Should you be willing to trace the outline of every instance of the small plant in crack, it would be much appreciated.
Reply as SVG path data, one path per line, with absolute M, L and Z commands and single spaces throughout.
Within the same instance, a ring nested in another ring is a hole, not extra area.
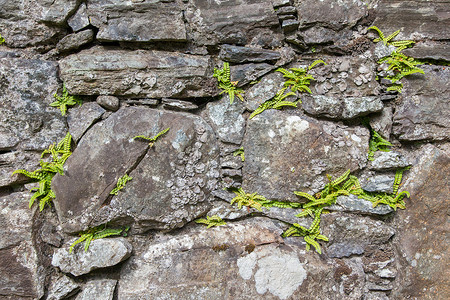
M 0 33 L 0 44 L 1 46 L 4 42 L 5 44 L 5 40 L 1 35 Z
M 207 229 L 208 228 L 215 226 L 219 226 L 226 225 L 226 222 L 222 220 L 219 216 L 215 215 L 210 217 L 208 215 L 206 219 L 198 219 L 194 221 L 199 224 L 203 224 L 207 225 Z
M 68 132 L 64 138 L 57 145 L 53 144 L 48 147 L 48 149 L 44 150 L 41 155 L 41 159 L 39 162 L 41 168 L 31 172 L 22 169 L 16 170 L 11 174 L 22 174 L 30 178 L 39 183 L 39 187 L 29 190 L 34 193 L 29 202 L 29 207 L 31 208 L 35 200 L 39 199 L 39 210 L 42 211 L 47 204 L 50 205 L 55 196 L 55 194 L 51 188 L 51 183 L 54 176 L 58 173 L 63 175 L 63 166 L 65 162 L 70 156 L 72 154 L 71 147 L 72 136 Z M 51 160 L 45 158 L 50 154 Z
M 124 175 L 118 179 L 116 186 L 110 193 L 112 195 L 117 195 L 119 191 L 123 189 L 128 181 L 132 180 L 132 177 L 128 176 L 128 174 L 126 174 Z
M 238 149 L 233 152 L 233 156 L 236 157 L 236 156 L 240 156 L 242 162 L 246 161 L 245 160 L 245 157 L 244 148 L 242 147 Z
M 54 95 L 55 101 L 50 104 L 50 106 L 54 107 L 58 107 L 60 110 L 63 117 L 66 113 L 69 106 L 72 106 L 77 104 L 81 106 L 82 104 L 82 100 L 77 97 L 69 94 L 64 84 L 63 87 L 62 96 L 58 96 L 57 92 Z
M 129 229 L 128 225 L 126 228 L 116 229 L 112 229 L 106 228 L 106 223 L 105 225 L 101 225 L 87 230 L 79 233 L 80 238 L 70 245 L 69 249 L 69 253 L 71 253 L 76 245 L 80 243 L 84 242 L 84 251 L 87 252 L 89 248 L 90 244 L 93 240 L 105 238 L 111 236 L 116 236 L 121 235 L 125 237 Z
M 237 96 L 241 101 L 245 101 L 242 95 L 242 93 L 244 93 L 242 89 L 238 88 L 237 87 L 237 81 L 231 81 L 231 74 L 230 67 L 228 62 L 224 62 L 223 67 L 222 69 L 214 68 L 214 72 L 213 77 L 217 78 L 218 83 L 218 87 L 223 90 L 220 94 L 224 93 L 228 93 L 231 105 L 234 101 L 235 96 Z
M 377 132 L 371 127 L 369 120 L 367 117 L 365 117 L 361 119 L 362 124 L 366 126 L 369 129 L 371 136 L 369 140 L 369 146 L 368 159 L 369 161 L 373 161 L 375 152 L 378 151 L 389 152 L 391 147 L 393 146 L 390 142 L 385 139 Z
M 135 139 L 140 139 L 145 140 L 149 142 L 149 146 L 152 147 L 153 147 L 158 138 L 163 135 L 167 133 L 170 129 L 170 127 L 161 131 L 154 136 L 153 137 L 149 137 L 142 135 L 136 136 L 132 138 Z

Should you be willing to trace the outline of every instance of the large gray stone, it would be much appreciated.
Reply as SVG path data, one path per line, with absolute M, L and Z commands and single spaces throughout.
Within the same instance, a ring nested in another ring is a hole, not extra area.
M 275 61 L 281 58 L 281 54 L 276 51 L 262 49 L 256 48 L 244 47 L 229 45 L 222 45 L 219 55 L 219 58 L 225 61 L 233 63 L 263 62 L 270 61 L 268 62 Z
M 54 253 L 52 259 L 52 265 L 59 268 L 62 272 L 71 274 L 75 276 L 86 274 L 96 269 L 104 268 L 114 266 L 130 257 L 132 249 L 131 244 L 123 238 L 106 238 L 102 239 L 93 240 L 90 245 L 88 251 L 84 251 L 82 244 L 75 247 L 72 253 L 69 253 L 69 247 L 57 249 Z
M 67 129 L 60 111 L 48 105 L 54 101 L 53 95 L 59 87 L 57 72 L 57 64 L 54 62 L 31 59 L 1 58 L 0 64 L 0 150 L 9 150 L 13 148 L 17 148 L 25 150 L 42 150 L 47 148 L 50 144 L 60 140 L 66 134 Z
M 102 41 L 152 42 L 157 41 L 175 41 L 182 42 L 186 41 L 186 31 L 183 16 L 182 7 L 174 1 L 133 1 L 111 0 L 90 0 L 87 9 L 87 13 L 89 17 L 91 24 L 100 29 L 96 37 Z
M 249 193 L 257 192 L 268 198 L 292 200 L 297 199 L 292 192 L 301 190 L 318 192 L 326 183 L 326 173 L 338 177 L 348 169 L 354 171 L 364 167 L 368 148 L 369 131 L 362 127 L 349 127 L 326 121 L 320 121 L 303 115 L 299 112 L 292 110 L 286 111 L 268 110 L 249 121 L 244 139 L 245 158 L 243 173 L 243 186 L 245 191 Z
M 33 226 L 36 209 L 28 209 L 28 203 L 32 193 L 15 193 L 0 197 L 0 221 L 2 225 L 0 229 L 0 298 L 11 299 L 40 299 L 44 294 L 44 276 L 43 269 L 38 257 L 38 252 L 34 246 L 34 241 L 33 237 L 34 231 Z
M 49 288 L 48 300 L 59 300 L 64 299 L 71 296 L 76 293 L 79 289 L 80 285 L 77 283 L 71 278 L 67 276 L 63 275 L 61 277 L 52 284 L 50 290 Z
M 105 110 L 95 102 L 89 102 L 81 104 L 83 106 L 76 106 L 70 110 L 67 118 L 67 122 L 69 126 L 69 131 L 71 134 L 74 141 L 78 142 L 79 140 L 84 134 L 96 121 L 100 119 L 105 112 Z
M 336 200 L 336 204 L 326 208 L 333 211 L 341 211 L 355 213 L 370 215 L 386 215 L 393 212 L 393 209 L 389 206 L 384 204 L 380 204 L 373 208 L 373 203 L 367 200 L 361 199 L 355 195 L 351 194 L 348 196 L 339 196 Z
M 11 175 L 15 170 L 22 169 L 32 171 L 40 168 L 39 162 L 40 158 L 40 153 L 36 152 L 24 151 L 13 151 L 0 154 L 0 187 L 1 187 L 28 182 L 31 180 L 29 178 L 23 175 L 19 174 Z
M 242 115 L 245 109 L 244 105 L 239 98 L 235 97 L 234 103 L 230 104 L 228 95 L 223 97 L 222 97 L 220 101 L 208 103 L 206 107 L 206 114 L 210 123 L 221 141 L 226 143 L 241 144 L 244 134 L 246 121 Z
M 447 2 L 438 0 L 434 1 L 412 0 L 405 1 L 401 0 L 381 0 L 375 9 L 376 17 L 374 24 L 379 27 L 386 36 L 400 29 L 401 31 L 395 40 L 415 40 L 419 39 L 446 40 L 450 39 L 450 18 L 449 14 L 450 10 Z
M 369 162 L 369 168 L 373 170 L 390 170 L 394 169 L 403 168 L 411 165 L 411 163 L 400 153 L 393 151 L 385 152 L 381 151 L 377 151 L 374 155 L 374 160 Z
M 204 97 L 214 95 L 218 91 L 216 87 L 216 79 L 212 77 L 213 72 L 209 56 L 203 56 L 183 54 L 172 52 L 139 50 L 135 51 L 117 50 L 101 47 L 97 47 L 66 57 L 60 61 L 61 77 L 65 83 L 68 90 L 73 94 L 94 95 L 118 95 L 152 97 Z
M 430 59 L 440 61 L 444 60 L 446 61 L 450 61 L 450 47 L 449 43 L 445 41 L 441 42 L 424 41 L 416 44 L 412 48 L 408 48 L 403 51 L 404 54 L 408 56 L 413 57 L 417 59 Z
M 421 299 L 446 299 L 450 297 L 449 285 L 450 271 L 448 267 L 450 258 L 448 229 L 449 219 L 449 205 L 448 196 L 450 192 L 449 188 L 450 158 L 449 143 L 443 145 L 442 150 L 430 144 L 425 145 L 413 153 L 414 159 L 412 168 L 405 175 L 404 183 L 401 189 L 409 191 L 411 195 L 410 199 L 406 200 L 406 209 L 398 211 L 395 215 L 394 223 L 398 233 L 394 241 L 400 257 L 399 277 L 404 277 L 403 281 L 395 282 L 396 286 L 395 293 L 396 297 L 403 298 L 409 296 Z
M 261 63 L 257 64 L 251 63 L 247 64 L 231 66 L 231 81 L 238 81 L 237 87 L 241 87 L 256 80 L 274 69 L 274 66 L 266 63 Z
M 400 140 L 407 141 L 430 140 L 436 140 L 441 141 L 450 139 L 450 108 L 448 104 L 450 84 L 448 79 L 450 75 L 450 69 L 447 67 L 422 65 L 421 68 L 425 70 L 425 75 L 420 74 L 416 74 L 409 76 L 404 79 L 405 85 L 403 89 L 403 101 L 396 109 L 394 116 L 393 132 Z
M 68 51 L 75 50 L 86 44 L 90 43 L 94 38 L 94 34 L 93 30 L 89 29 L 75 33 L 70 34 L 61 39 L 56 46 L 57 50 L 60 52 L 64 52 Z
M 379 97 L 346 97 L 342 98 L 334 97 L 329 97 L 321 95 L 311 95 L 303 98 L 302 106 L 307 113 L 316 116 L 323 116 L 335 119 L 351 119 L 366 115 L 375 112 L 380 112 L 383 108 L 383 104 Z
M 90 24 L 86 8 L 86 3 L 84 2 L 80 4 L 76 13 L 70 17 L 67 21 L 68 24 L 72 29 L 75 32 L 82 30 Z
M 215 189 L 218 175 L 218 149 L 214 135 L 210 127 L 199 117 L 183 113 L 156 110 L 139 107 L 124 107 L 103 122 L 95 124 L 82 139 L 67 164 L 65 175 L 55 177 L 52 185 L 57 197 L 55 207 L 64 230 L 77 231 L 113 220 L 121 220 L 127 225 L 135 224 L 133 228 L 143 231 L 153 228 L 158 229 L 170 229 L 185 224 L 205 212 L 209 205 L 210 192 Z M 119 194 L 112 199 L 110 205 L 103 204 L 119 178 L 127 172 L 133 178 Z M 148 142 L 131 139 L 135 136 L 142 135 L 154 136 L 158 132 L 170 126 L 170 130 L 151 148 L 147 150 Z
M 189 2 L 185 15 L 190 31 L 191 38 L 196 44 L 203 45 L 211 45 L 222 43 L 241 45 L 246 45 L 253 44 L 266 47 L 280 46 L 281 42 L 284 38 L 281 32 L 277 16 L 270 1 L 256 0 L 240 0 L 220 1 L 194 0 Z
M 272 99 L 276 94 L 283 86 L 285 80 L 282 74 L 278 72 L 274 72 L 267 75 L 263 77 L 260 81 L 255 84 L 250 86 L 247 90 L 245 94 L 245 104 L 247 109 L 251 111 L 255 110 L 263 103 L 268 100 Z

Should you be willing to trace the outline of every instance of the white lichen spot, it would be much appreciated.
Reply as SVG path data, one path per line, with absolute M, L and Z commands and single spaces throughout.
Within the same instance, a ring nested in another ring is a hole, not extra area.
M 251 278 L 253 274 L 253 270 L 256 264 L 256 254 L 257 253 L 253 252 L 248 255 L 238 259 L 237 261 L 237 265 L 239 269 L 239 273 L 242 278 L 246 280 L 252 279 Z
M 361 139 L 361 138 L 354 134 L 352 134 L 351 137 L 351 139 L 359 144 L 360 144 L 362 140 Z

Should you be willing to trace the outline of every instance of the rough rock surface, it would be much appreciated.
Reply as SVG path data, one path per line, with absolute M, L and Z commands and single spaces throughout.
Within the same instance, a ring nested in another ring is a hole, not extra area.
M 67 170 L 64 176 L 59 176 L 53 180 L 53 187 L 57 196 L 55 204 L 62 225 L 68 230 L 78 231 L 87 226 L 95 215 L 95 221 L 100 223 L 119 218 L 132 218 L 141 228 L 171 228 L 182 225 L 203 213 L 208 206 L 209 193 L 215 188 L 218 175 L 218 163 L 215 159 L 218 150 L 211 129 L 201 118 L 181 113 L 159 111 L 151 109 L 130 108 L 123 108 L 105 121 L 97 124 L 82 139 L 77 148 L 67 162 Z M 127 183 L 126 188 L 113 198 L 110 206 L 105 206 L 99 210 L 120 177 L 128 171 L 133 180 Z M 166 128 L 171 128 L 152 148 L 147 149 L 148 142 L 131 139 L 142 134 L 152 136 Z M 89 178 L 90 184 L 77 178 Z
M 329 207 L 330 210 L 335 211 L 341 211 L 348 212 L 365 214 L 370 215 L 386 215 L 393 212 L 393 210 L 390 206 L 386 205 L 380 204 L 373 208 L 373 203 L 367 200 L 361 199 L 355 195 L 351 194 L 348 196 L 339 196 L 336 200 L 336 204 Z
M 43 271 L 37 252 L 33 244 L 33 216 L 37 210 L 28 208 L 28 201 L 32 193 L 14 193 L 9 195 L 0 197 L 0 221 L 2 225 L 0 229 L 0 298 L 10 296 L 16 298 L 21 298 L 26 299 L 33 298 L 37 299 L 43 296 L 44 292 Z
M 92 94 L 141 96 L 148 97 L 203 97 L 213 95 L 216 89 L 209 56 L 202 56 L 160 51 L 149 51 L 139 50 L 135 51 L 115 50 L 102 47 L 96 47 L 67 57 L 60 61 L 61 77 L 65 83 L 67 88 L 71 93 L 87 95 Z
M 75 276 L 86 274 L 96 269 L 110 267 L 115 265 L 127 259 L 131 255 L 132 247 L 130 243 L 123 238 L 105 238 L 103 239 L 93 240 L 90 245 L 88 251 L 84 251 L 82 244 L 75 248 L 72 253 L 69 253 L 69 249 L 68 247 L 57 249 L 53 255 L 52 260 L 52 265 L 59 268 L 62 272 L 71 274 Z
M 63 52 L 77 49 L 80 47 L 93 41 L 94 37 L 94 32 L 90 29 L 82 31 L 65 36 L 63 39 L 60 40 L 56 46 L 56 47 L 59 52 Z
M 78 294 L 75 300 L 84 300 L 97 299 L 112 300 L 117 282 L 117 280 L 105 279 L 100 279 L 98 280 L 93 280 L 88 282 L 83 288 L 82 293 Z
M 91 0 L 88 5 L 87 11 L 91 24 L 100 29 L 96 37 L 101 41 L 153 42 L 156 41 L 175 41 L 182 42 L 186 41 L 186 33 L 182 10 L 180 6 L 174 1 L 139 1 L 125 2 L 121 0 Z
M 67 276 L 64 275 L 54 282 L 49 292 L 48 298 L 46 299 L 51 300 L 60 300 L 68 297 L 76 293 L 80 286 L 78 283 L 77 283 L 71 278 Z
M 273 98 L 279 90 L 283 87 L 284 79 L 281 73 L 277 72 L 269 74 L 265 76 L 258 82 L 251 86 L 248 90 L 245 95 L 245 105 L 248 110 L 253 111 L 257 109 L 264 102 Z
M 255 48 L 234 46 L 232 45 L 223 45 L 219 54 L 219 58 L 225 61 L 233 63 L 262 62 L 271 61 L 275 61 L 281 58 L 281 54 L 275 51 Z
M 77 143 L 83 135 L 96 121 L 100 119 L 105 112 L 105 110 L 96 103 L 92 102 L 84 103 L 81 106 L 70 109 L 69 114 L 67 120 L 69 127 L 69 131 L 74 139 Z
M 325 121 L 321 122 L 303 115 L 297 111 L 293 110 L 285 111 L 267 110 L 249 121 L 243 143 L 245 154 L 243 185 L 244 189 L 251 193 L 256 192 L 268 198 L 283 199 L 296 199 L 292 192 L 303 190 L 318 192 L 326 182 L 326 174 L 340 175 L 348 169 L 354 171 L 364 166 L 364 159 L 368 150 L 368 130 L 362 127 L 348 127 Z
M 425 70 L 425 75 L 410 76 L 407 81 L 402 103 L 395 112 L 394 117 L 393 132 L 401 140 L 407 141 L 428 140 L 450 140 L 450 120 L 448 117 L 450 114 L 450 108 L 448 104 L 448 97 L 450 89 L 450 84 L 448 80 L 450 73 L 449 67 L 427 66 L 425 65 L 420 67 Z

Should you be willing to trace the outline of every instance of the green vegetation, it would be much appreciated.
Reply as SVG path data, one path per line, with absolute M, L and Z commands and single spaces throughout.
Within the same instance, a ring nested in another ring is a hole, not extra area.
M 284 87 L 278 91 L 272 99 L 268 100 L 263 103 L 250 115 L 250 119 L 268 109 L 280 109 L 285 106 L 297 107 L 297 103 L 302 101 L 298 97 L 298 93 L 306 92 L 311 94 L 311 90 L 309 89 L 310 81 L 315 78 L 307 72 L 319 64 L 327 64 L 322 60 L 316 60 L 309 66 L 305 68 L 291 68 L 287 70 L 283 68 L 279 68 L 275 71 L 282 73 L 283 77 L 287 79 L 284 83 Z M 298 100 L 294 102 L 284 100 L 290 96 L 297 96 Z M 291 90 L 286 93 L 289 88 Z
M 70 95 L 69 94 L 65 86 L 66 85 L 63 85 L 63 89 L 62 96 L 58 96 L 56 92 L 54 95 L 55 101 L 50 104 L 50 106 L 54 107 L 58 107 L 60 110 L 63 117 L 66 113 L 69 106 L 72 106 L 77 104 L 81 106 L 82 102 L 78 97 Z
M 154 147 L 153 146 L 159 137 L 163 135 L 169 131 L 170 127 L 168 128 L 167 128 L 158 133 L 153 137 L 149 137 L 142 135 L 136 136 L 132 138 L 135 139 L 143 139 L 149 142 L 149 146 L 152 147 Z
M 241 209 L 243 205 L 244 206 L 245 206 L 257 209 L 257 210 L 262 211 L 262 206 L 261 202 L 264 202 L 268 200 L 264 197 L 255 193 L 251 194 L 245 193 L 243 189 L 241 188 L 237 188 L 239 189 L 235 189 L 231 190 L 237 195 L 232 199 L 230 204 L 232 205 L 236 202 L 238 204 L 238 208 Z
M 230 67 L 228 62 L 224 62 L 223 67 L 224 68 L 220 69 L 214 68 L 214 72 L 213 77 L 217 78 L 218 82 L 218 87 L 223 90 L 220 94 L 224 93 L 228 93 L 230 101 L 230 104 L 232 104 L 234 100 L 235 96 L 236 96 L 242 101 L 244 101 L 244 97 L 240 94 L 243 93 L 243 90 L 236 87 L 238 82 L 236 81 L 231 81 L 231 74 Z
M 69 253 L 71 253 L 76 245 L 80 243 L 85 242 L 84 247 L 84 251 L 87 252 L 91 242 L 94 240 L 104 238 L 110 236 L 115 236 L 119 235 L 126 236 L 129 229 L 129 227 L 124 228 L 120 229 L 107 229 L 105 224 L 104 226 L 102 225 L 89 229 L 80 233 L 79 232 L 80 238 L 70 245 L 69 249 Z
M 0 45 L 6 42 L 5 41 L 5 40 L 1 35 L 0 33 Z
M 123 189 L 128 181 L 132 180 L 132 177 L 128 176 L 128 174 L 126 174 L 119 178 L 115 188 L 109 193 L 112 195 L 117 195 L 120 190 Z
M 245 161 L 245 157 L 244 148 L 242 147 L 238 149 L 233 152 L 233 156 L 235 157 L 239 155 L 241 157 L 241 161 L 243 162 Z
M 39 210 L 42 211 L 46 204 L 50 204 L 55 195 L 51 188 L 51 182 L 56 173 L 63 175 L 63 166 L 65 162 L 72 153 L 71 150 L 71 144 L 72 138 L 69 132 L 57 145 L 53 144 L 47 149 L 42 152 L 40 163 L 41 168 L 31 172 L 21 169 L 15 171 L 11 174 L 22 174 L 30 178 L 39 183 L 39 187 L 30 190 L 34 193 L 29 202 L 29 207 L 31 208 L 35 200 L 39 199 Z M 44 159 L 49 153 L 51 158 L 52 159 Z
M 215 215 L 211 217 L 207 216 L 207 219 L 198 219 L 194 221 L 199 224 L 203 224 L 207 225 L 207 228 L 214 227 L 212 226 L 217 226 L 226 225 L 226 222 L 222 220 L 219 216 Z
M 379 60 L 378 63 L 381 64 L 385 63 L 389 65 L 387 72 L 391 71 L 393 73 L 384 77 L 391 81 L 392 85 L 387 88 L 388 91 L 396 91 L 401 93 L 404 84 L 397 82 L 404 77 L 412 74 L 419 73 L 424 74 L 423 70 L 416 66 L 424 63 L 407 56 L 400 52 L 405 49 L 412 46 L 415 42 L 411 40 L 397 41 L 391 41 L 400 33 L 400 29 L 386 37 L 377 26 L 372 26 L 367 29 L 371 30 L 375 30 L 378 34 L 380 36 L 372 41 L 377 42 L 383 42 L 387 46 L 393 46 L 397 48 L 388 56 L 384 57 Z
M 371 135 L 369 142 L 369 145 L 368 160 L 373 161 L 374 159 L 374 155 L 376 151 L 380 151 L 389 152 L 391 147 L 393 146 L 390 142 L 385 139 L 377 132 L 370 126 L 369 118 L 365 117 L 361 119 L 362 124 L 366 126 L 370 131 Z

